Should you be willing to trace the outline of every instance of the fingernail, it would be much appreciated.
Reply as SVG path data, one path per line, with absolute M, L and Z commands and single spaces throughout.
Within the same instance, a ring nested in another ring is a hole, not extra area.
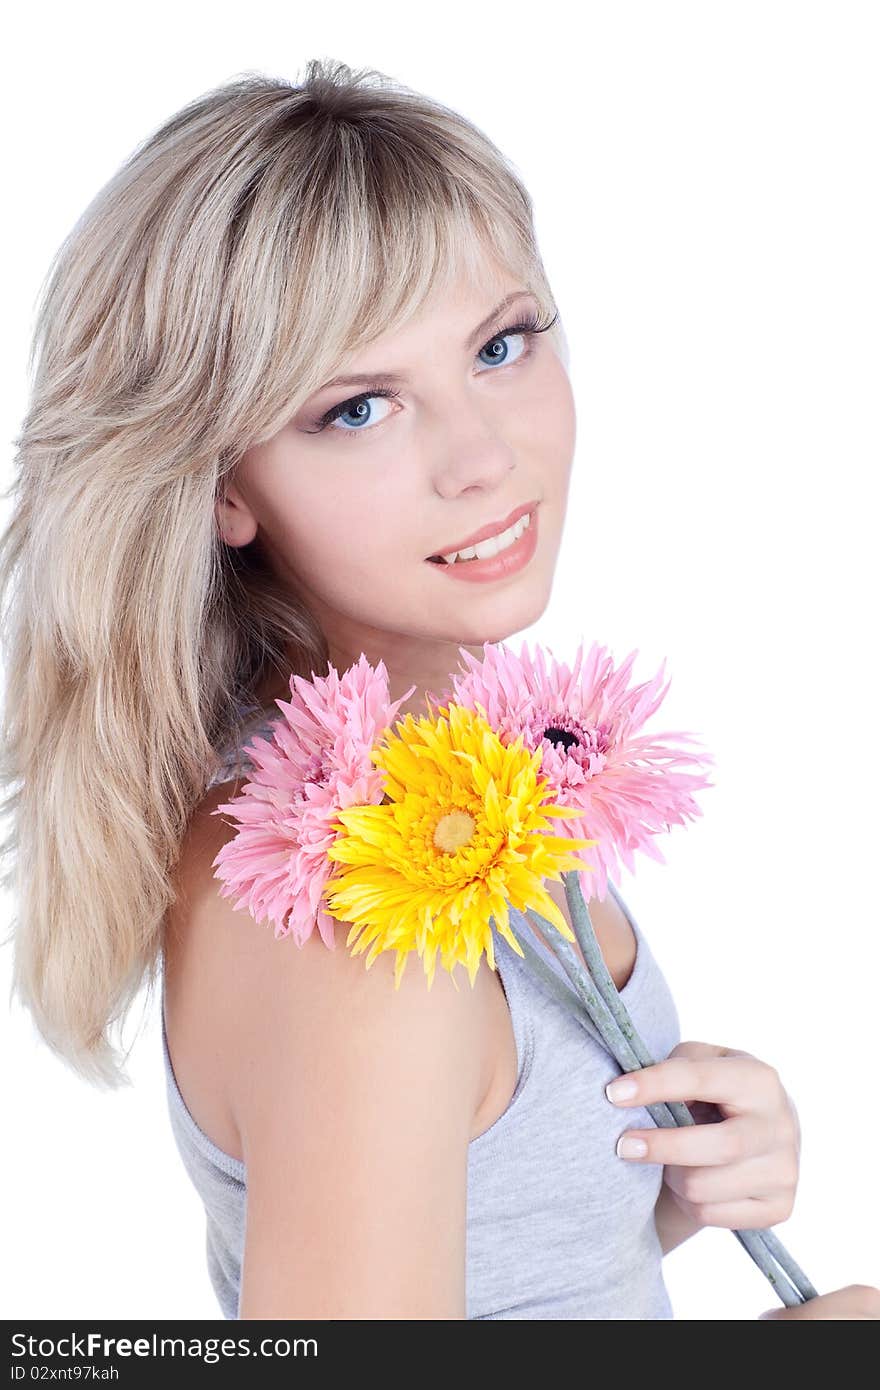
M 647 1143 L 643 1139 L 622 1135 L 619 1140 L 616 1149 L 617 1155 L 622 1158 L 643 1157 L 647 1151 Z
M 636 1094 L 637 1088 L 636 1082 L 627 1078 L 620 1078 L 609 1083 L 604 1090 L 610 1102 L 615 1102 L 631 1098 Z

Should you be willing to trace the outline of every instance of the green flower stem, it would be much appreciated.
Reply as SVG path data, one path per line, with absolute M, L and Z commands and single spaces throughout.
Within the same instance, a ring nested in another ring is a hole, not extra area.
M 526 938 L 517 936 L 517 940 L 522 949 L 524 957 L 533 971 L 544 983 L 553 995 L 578 1021 L 600 1046 L 605 1047 L 605 1043 L 598 1029 L 593 1024 L 585 1007 L 580 1002 L 573 990 L 567 987 Z
M 595 989 L 589 975 L 569 942 L 545 919 L 538 912 L 528 909 L 525 915 L 542 929 L 548 927 L 554 931 L 554 944 L 552 949 L 561 963 L 601 1036 L 602 1043 L 624 1070 L 635 1070 L 640 1066 L 630 1044 L 620 1031 L 613 1016 L 604 1001 Z M 676 1121 L 664 1101 L 646 1107 L 659 1127 L 675 1127 Z
M 766 1230 L 737 1230 L 733 1229 L 733 1233 L 774 1288 L 785 1306 L 796 1306 L 806 1301 L 794 1281 L 784 1270 L 779 1268 L 765 1240 Z
M 623 1068 L 629 1070 L 653 1064 L 650 1052 L 636 1029 L 609 971 L 598 943 L 586 903 L 578 882 L 578 874 L 571 872 L 562 875 L 572 925 L 591 977 L 624 1037 L 629 1042 L 636 1059 L 636 1065 Z M 687 1106 L 680 1101 L 668 1101 L 667 1105 L 677 1126 L 694 1123 Z
M 775 1233 L 772 1228 L 763 1228 L 760 1233 L 767 1248 L 777 1261 L 805 1301 L 818 1296 L 817 1291 L 803 1271 L 798 1265 Z
M 755 1232 L 739 1232 L 734 1229 L 734 1235 L 772 1285 L 787 1308 L 791 1308 L 808 1298 L 816 1298 L 812 1285 L 795 1263 L 777 1237 L 773 1237 L 773 1248 L 767 1238 L 773 1234 L 762 1229 Z M 599 1045 L 608 1049 L 625 1072 L 635 1072 L 639 1065 L 654 1066 L 652 1061 L 630 1065 L 631 1058 L 627 1060 L 627 1039 L 619 1033 L 612 1044 L 613 1017 L 606 1013 L 606 1030 L 605 1037 L 589 1020 L 587 1008 L 562 981 L 525 937 L 517 937 L 523 950 L 524 957 L 560 1003 L 580 1022 Z M 646 1106 L 656 1124 L 663 1129 L 679 1126 L 694 1125 L 695 1121 L 687 1105 L 681 1106 L 688 1118 L 684 1120 L 675 1120 L 665 1104 Z M 569 979 L 577 988 L 577 974 L 584 975 L 570 944 L 562 938 L 555 947 L 562 966 L 566 967 L 564 956 L 569 955 Z M 554 926 L 538 913 L 529 911 L 524 916 L 532 917 L 543 933 Z M 785 1264 L 790 1264 L 793 1278 L 785 1275 Z M 783 1268 L 783 1279 L 779 1279 L 778 1264 Z M 805 1298 L 799 1293 L 798 1284 L 804 1292 Z
M 562 875 L 573 928 L 585 960 L 595 981 L 604 1006 L 610 1013 L 623 1038 L 629 1042 L 639 1066 L 654 1066 L 649 1050 L 637 1033 L 605 963 L 576 874 L 572 872 Z M 777 1291 L 784 1304 L 791 1306 L 817 1296 L 817 1291 L 772 1230 L 763 1228 L 752 1231 L 734 1230 L 734 1234 Z M 695 1121 L 688 1107 L 680 1102 L 668 1102 L 669 1108 L 678 1126 L 693 1125 Z M 786 1278 L 779 1281 L 776 1270 L 777 1264 Z M 635 1070 L 636 1066 L 626 1066 L 624 1070 Z M 653 1108 L 647 1107 L 653 1115 Z

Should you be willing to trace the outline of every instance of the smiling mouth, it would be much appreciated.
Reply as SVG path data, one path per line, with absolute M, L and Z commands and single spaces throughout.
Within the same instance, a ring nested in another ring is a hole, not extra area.
M 468 550 L 473 550 L 474 546 L 464 548 L 462 552 L 452 552 L 453 560 L 446 559 L 441 552 L 425 558 L 428 562 L 443 565 L 448 567 L 452 564 L 468 563 L 476 559 L 485 559 L 494 558 L 494 555 L 503 553 L 517 543 L 524 532 L 532 526 L 537 507 L 536 503 L 533 508 L 523 513 L 513 525 L 475 544 L 484 545 L 491 541 L 496 541 L 511 532 L 510 538 L 501 546 L 500 550 L 493 551 L 490 555 L 480 556 L 473 554 L 460 558 Z M 519 528 L 519 534 L 515 534 L 516 528 Z

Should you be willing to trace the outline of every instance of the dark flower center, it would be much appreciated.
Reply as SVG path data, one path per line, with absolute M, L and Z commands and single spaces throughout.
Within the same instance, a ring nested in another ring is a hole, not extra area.
M 562 744 L 565 752 L 578 743 L 576 735 L 567 730 L 561 729 L 555 726 L 551 726 L 544 730 L 543 737 L 553 744 Z

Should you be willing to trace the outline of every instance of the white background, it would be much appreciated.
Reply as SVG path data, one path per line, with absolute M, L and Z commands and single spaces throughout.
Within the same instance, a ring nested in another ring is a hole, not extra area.
M 252 4 L 40 7 L 24 13 L 4 84 L 4 486 L 27 397 L 26 357 L 35 299 L 52 254 L 94 193 L 151 130 L 196 94 L 247 70 L 296 78 L 312 56 L 371 66 L 464 112 L 512 158 L 535 199 L 540 244 L 570 342 L 579 431 L 570 506 L 551 607 L 521 636 L 570 657 L 579 635 L 609 643 L 617 660 L 638 647 L 634 678 L 648 679 L 666 656 L 673 685 L 652 726 L 694 731 L 716 755 L 715 787 L 700 795 L 704 818 L 659 840 L 667 866 L 645 859 L 619 882 L 676 996 L 683 1036 L 742 1048 L 776 1065 L 799 1110 L 804 1136 L 796 1211 L 777 1231 L 822 1293 L 851 1282 L 880 1283 L 879 1121 L 876 1022 L 880 955 L 878 910 L 877 557 L 880 44 L 874 3 L 688 3 L 445 5 L 334 2 L 316 7 Z M 179 1161 L 167 1120 L 156 1000 L 128 1020 L 132 1089 L 110 1096 L 82 1084 L 40 1044 L 26 1014 L 5 1002 L 0 1012 L 3 1136 L 0 1146 L 0 1316 L 28 1318 L 220 1317 L 204 1266 L 204 1213 Z M 728 1230 L 707 1229 L 667 1257 L 663 1268 L 678 1319 L 751 1318 L 780 1302 Z M 11 951 L 0 952 L 0 987 L 8 986 Z

